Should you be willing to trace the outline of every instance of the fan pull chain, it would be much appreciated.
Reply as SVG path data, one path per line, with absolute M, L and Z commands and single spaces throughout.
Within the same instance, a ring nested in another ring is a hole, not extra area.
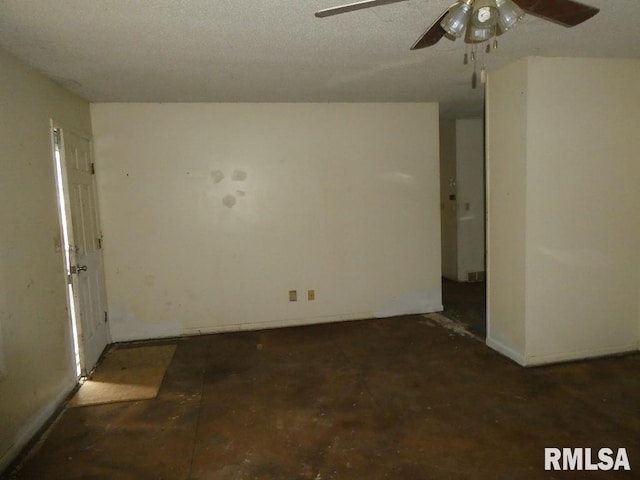
M 463 60 L 463 64 L 466 65 L 469 63 L 468 52 L 468 48 L 465 48 L 465 51 Z
M 474 64 L 473 67 L 473 71 L 471 80 L 472 88 L 475 89 L 477 88 L 477 72 L 476 51 L 476 45 L 473 45 L 471 53 L 471 56 Z
M 486 85 L 486 70 L 484 64 L 481 68 L 480 73 L 480 83 L 484 85 L 485 83 Z

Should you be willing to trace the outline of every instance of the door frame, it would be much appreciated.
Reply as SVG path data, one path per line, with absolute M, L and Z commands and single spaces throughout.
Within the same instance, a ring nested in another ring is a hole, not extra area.
M 56 201 L 60 231 L 60 252 L 63 258 L 65 290 L 69 323 L 76 376 L 82 378 L 89 375 L 94 365 L 87 366 L 83 333 L 82 314 L 76 284 L 72 279 L 71 266 L 74 262 L 74 252 L 71 251 L 71 247 L 74 243 L 68 179 L 65 153 L 64 132 L 70 133 L 84 139 L 88 142 L 91 159 L 94 160 L 93 143 L 91 136 L 68 127 L 50 118 L 50 132 L 55 182 Z M 102 251 L 100 249 L 100 260 L 103 290 L 105 315 L 107 314 L 106 286 L 104 276 L 104 265 Z M 95 176 L 93 180 L 96 191 L 95 202 L 96 206 L 97 228 L 102 237 Z

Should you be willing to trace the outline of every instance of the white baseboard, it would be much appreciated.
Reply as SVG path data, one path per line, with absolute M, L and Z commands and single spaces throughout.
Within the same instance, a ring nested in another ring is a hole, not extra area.
M 76 382 L 69 383 L 66 381 L 60 385 L 56 394 L 51 400 L 34 415 L 24 425 L 16 434 L 12 444 L 6 452 L 4 452 L 0 458 L 0 472 L 3 472 L 16 458 L 26 446 L 47 422 L 62 404 L 68 395 L 72 392 L 76 385 Z
M 522 366 L 527 366 L 527 360 L 524 355 L 513 348 L 507 345 L 488 336 L 486 342 L 487 346 L 493 349 L 517 363 Z
M 295 319 L 277 320 L 262 322 L 255 322 L 208 327 L 198 328 L 188 328 L 184 329 L 187 335 L 191 335 L 199 333 L 221 333 L 237 331 L 246 331 L 279 328 L 314 325 L 328 323 L 368 319 L 372 318 L 372 314 L 368 312 L 366 313 L 361 313 L 325 316 Z
M 488 346 L 514 361 L 520 365 L 527 367 L 540 366 L 557 363 L 581 360 L 635 352 L 639 350 L 636 341 L 627 345 L 569 352 L 563 352 L 541 355 L 525 355 L 517 351 L 511 347 L 501 342 L 494 339 L 489 336 L 486 342 Z
M 532 355 L 527 358 L 527 366 L 540 366 L 549 364 L 573 361 L 622 354 L 630 353 L 638 351 L 637 342 L 633 342 L 626 345 L 617 346 L 575 351 L 571 352 L 563 352 L 541 355 Z
M 299 318 L 258 322 L 237 323 L 222 325 L 209 325 L 197 327 L 165 328 L 162 326 L 155 328 L 153 324 L 150 324 L 148 329 L 143 332 L 138 327 L 137 331 L 112 333 L 113 342 L 122 342 L 148 340 L 205 334 L 258 330 L 299 326 L 368 319 L 372 318 L 372 312 L 364 312 L 351 314 L 323 316 L 306 318 Z

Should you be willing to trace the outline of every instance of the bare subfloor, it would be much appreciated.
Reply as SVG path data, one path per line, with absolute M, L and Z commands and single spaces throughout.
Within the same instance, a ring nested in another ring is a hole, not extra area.
M 442 290 L 444 309 L 444 315 L 451 319 L 462 323 L 474 334 L 481 338 L 486 338 L 486 286 L 485 282 L 473 283 L 463 283 L 457 282 L 443 278 L 442 286 Z
M 176 340 L 177 349 L 157 399 L 66 410 L 40 449 L 16 472 L 17 479 L 208 479 L 415 480 L 438 479 L 491 479 L 638 478 L 640 467 L 640 354 L 526 370 L 497 354 L 476 339 L 454 333 L 418 315 L 398 318 L 252 332 L 201 336 Z M 633 472 L 544 472 L 544 447 L 626 448 Z

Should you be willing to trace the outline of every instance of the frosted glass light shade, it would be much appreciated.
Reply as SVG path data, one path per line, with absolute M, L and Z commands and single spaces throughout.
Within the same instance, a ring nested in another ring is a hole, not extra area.
M 478 43 L 490 40 L 494 33 L 496 29 L 489 27 L 476 27 L 475 25 L 471 25 L 467 30 L 466 41 L 470 43 Z
M 500 14 L 496 4 L 495 0 L 476 0 L 474 4 L 471 20 L 473 25 L 480 28 L 492 27 L 496 25 Z
M 456 37 L 460 37 L 465 29 L 472 11 L 471 2 L 470 0 L 466 0 L 459 3 L 451 8 L 441 23 L 442 28 L 449 34 Z
M 511 0 L 496 0 L 496 4 L 499 14 L 498 24 L 502 32 L 505 32 L 515 25 L 520 20 L 525 16 L 524 11 Z

